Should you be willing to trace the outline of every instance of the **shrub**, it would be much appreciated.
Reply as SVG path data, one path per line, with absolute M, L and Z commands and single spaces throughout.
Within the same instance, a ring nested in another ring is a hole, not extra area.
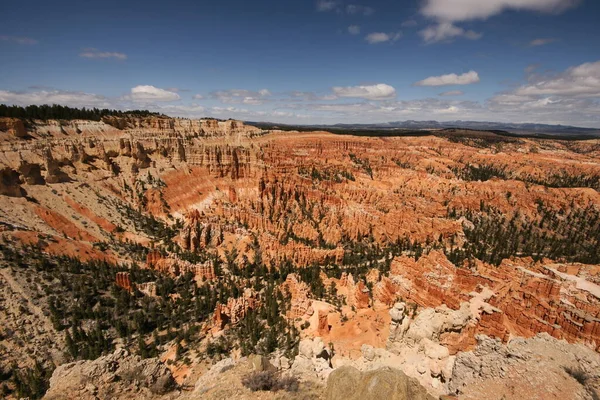
M 297 378 L 291 376 L 285 377 L 281 377 L 272 371 L 255 371 L 243 377 L 242 384 L 253 392 L 258 391 L 274 391 L 284 390 L 290 392 L 294 392 L 298 390 L 299 384 Z
M 276 382 L 275 387 L 272 389 L 273 391 L 284 390 L 288 392 L 294 392 L 298 391 L 299 387 L 299 382 L 297 378 L 292 376 L 287 376 L 285 377 L 279 377 L 279 378 Z
M 574 368 L 564 367 L 565 371 L 572 377 L 580 383 L 580 384 L 585 386 L 586 382 L 587 381 L 589 377 L 585 371 L 583 369 L 579 368 Z
M 300 327 L 301 330 L 304 330 L 308 328 L 309 326 L 310 328 L 310 323 L 309 321 L 305 321 Z

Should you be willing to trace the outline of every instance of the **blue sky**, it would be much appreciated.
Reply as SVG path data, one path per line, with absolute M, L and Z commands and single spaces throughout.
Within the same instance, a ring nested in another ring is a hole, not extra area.
M 3 3 L 0 19 L 0 102 L 10 104 L 40 104 L 49 103 L 129 109 L 146 108 L 176 116 L 234 118 L 292 123 L 378 122 L 402 120 L 479 120 L 556 123 L 600 127 L 600 2 L 593 0 L 447 0 L 362 1 L 356 0 L 259 1 L 237 0 L 203 1 L 29 1 Z

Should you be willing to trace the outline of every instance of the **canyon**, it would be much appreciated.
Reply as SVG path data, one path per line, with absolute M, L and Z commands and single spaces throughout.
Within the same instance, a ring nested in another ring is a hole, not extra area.
M 69 362 L 107 364 L 120 350 L 129 369 L 134 362 L 159 372 L 162 386 L 178 386 L 182 396 L 194 397 L 190 389 L 205 376 L 232 378 L 251 354 L 264 354 L 277 369 L 315 385 L 314 398 L 327 397 L 324 381 L 338 368 L 355 367 L 363 374 L 381 367 L 397 368 L 424 387 L 431 397 L 483 398 L 494 393 L 493 388 L 522 376 L 541 373 L 530 353 L 537 349 L 553 375 L 565 385 L 550 393 L 537 384 L 514 383 L 526 392 L 504 393 L 506 400 L 530 393 L 532 398 L 556 398 L 575 393 L 582 399 L 600 395 L 600 310 L 600 139 L 572 140 L 522 138 L 481 131 L 446 129 L 429 136 L 377 137 L 259 129 L 234 120 L 192 120 L 157 116 L 106 116 L 99 120 L 30 120 L 0 117 L 0 243 L 2 247 L 1 340 L 2 372 L 7 375 L 11 365 L 34 369 L 38 361 L 57 369 L 49 381 L 51 399 L 63 386 L 76 391 Z M 83 351 L 85 340 L 98 331 L 107 348 Z M 94 315 L 112 315 L 121 325 L 103 325 Z M 215 363 L 230 359 L 232 369 L 214 372 Z M 81 364 L 99 379 L 97 364 Z M 153 377 L 138 393 L 149 393 L 156 381 Z M 133 307 L 130 315 L 121 315 L 117 305 Z M 495 363 L 507 369 L 481 372 Z M 513 346 L 527 357 L 511 357 Z M 568 356 L 553 358 L 558 348 Z M 138 348 L 142 360 L 130 355 Z M 577 369 L 586 379 L 573 377 Z

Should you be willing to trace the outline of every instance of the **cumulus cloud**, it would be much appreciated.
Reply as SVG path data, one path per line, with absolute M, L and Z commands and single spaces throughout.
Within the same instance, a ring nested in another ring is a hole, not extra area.
M 578 0 L 470 0 L 425 0 L 421 9 L 421 14 L 429 18 L 435 19 L 439 21 L 454 22 L 459 22 L 479 19 L 484 20 L 507 10 L 522 10 L 549 13 L 559 13 L 577 5 L 582 1 Z
M 512 92 L 518 96 L 547 96 L 551 95 L 558 96 L 589 97 L 600 97 L 600 61 L 586 63 L 572 67 L 561 73 L 553 75 L 547 76 L 530 75 L 528 84 L 519 87 Z
M 391 33 L 375 32 L 370 34 L 365 37 L 366 41 L 371 44 L 375 44 L 387 42 L 394 42 L 398 40 L 402 37 L 402 32 Z
M 202 99 L 204 99 L 204 96 L 201 94 L 196 94 L 192 96 L 192 98 L 197 100 Z
M 38 41 L 34 39 L 27 37 L 21 37 L 4 35 L 0 35 L 0 41 L 16 43 L 16 44 L 25 45 L 34 45 L 38 43 Z
M 483 107 L 476 102 L 466 101 L 431 99 L 401 101 L 391 100 L 375 102 L 365 102 L 334 104 L 308 104 L 300 106 L 314 113 L 322 114 L 326 117 L 338 122 L 343 118 L 346 121 L 365 122 L 398 120 L 399 119 L 430 119 L 433 114 L 441 120 L 449 118 L 457 118 L 458 114 L 462 118 L 471 118 L 478 114 L 482 116 Z
M 350 4 L 346 6 L 345 10 L 347 14 L 361 14 L 367 16 L 371 15 L 374 13 L 374 9 L 370 7 L 366 6 L 357 5 L 353 4 Z
M 541 38 L 533 40 L 528 44 L 532 47 L 541 46 L 555 42 L 557 40 L 550 38 Z
M 459 96 L 464 95 L 464 92 L 460 90 L 451 90 L 453 91 L 449 91 L 443 92 L 438 94 L 438 96 Z
M 425 42 L 429 44 L 439 42 L 448 42 L 460 37 L 462 37 L 471 40 L 476 40 L 481 38 L 484 34 L 470 30 L 466 30 L 457 26 L 450 22 L 442 22 L 436 25 L 432 25 L 420 31 L 419 34 Z
M 298 114 L 293 112 L 277 110 L 271 110 L 267 111 L 263 110 L 252 110 L 232 106 L 228 107 L 213 107 L 208 110 L 210 115 L 215 115 L 224 118 L 234 118 L 244 120 L 252 119 L 252 120 L 275 121 L 273 120 L 281 121 L 296 122 L 299 120 L 303 120 L 311 118 L 311 116 L 304 114 Z
M 316 5 L 317 11 L 324 12 L 334 10 L 337 5 L 337 1 L 327 0 L 319 0 Z
M 171 91 L 155 87 L 151 85 L 140 85 L 131 89 L 130 94 L 124 98 L 130 100 L 137 102 L 151 102 L 153 101 L 164 102 L 180 100 L 180 96 L 176 93 Z
M 165 88 L 165 90 L 177 93 L 181 92 L 185 92 L 189 90 L 185 89 L 182 89 L 177 87 L 167 87 L 169 88 Z
M 166 115 L 177 117 L 198 118 L 203 116 L 206 110 L 204 107 L 195 103 L 188 105 L 179 104 L 173 105 L 174 104 L 166 105 L 153 105 L 150 107 L 152 111 L 159 112 Z
M 523 103 L 523 98 L 519 97 L 509 101 L 506 97 L 501 100 L 497 98 L 482 102 L 444 98 L 433 98 L 409 100 L 397 100 L 367 101 L 352 103 L 335 103 L 331 104 L 317 103 L 309 103 L 291 104 L 287 107 L 296 110 L 305 110 L 310 116 L 310 123 L 324 122 L 331 123 L 337 123 L 343 121 L 350 123 L 380 122 L 402 120 L 426 120 L 435 119 L 441 121 L 468 120 L 479 121 L 551 123 L 571 124 L 579 126 L 600 127 L 600 104 L 592 98 L 576 99 L 558 98 L 549 100 L 542 98 Z
M 339 99 L 335 94 L 325 94 L 323 95 L 308 91 L 292 91 L 287 93 L 286 92 L 287 98 L 282 98 L 281 101 L 290 101 L 294 102 L 301 101 L 329 101 Z
M 230 90 L 224 90 L 212 92 L 210 94 L 211 98 L 216 99 L 225 104 L 238 104 L 259 105 L 265 103 L 271 95 L 270 91 L 266 89 L 262 89 L 258 91 L 254 91 L 238 89 L 232 89 Z
M 466 30 L 455 23 L 476 20 L 484 20 L 508 10 L 522 10 L 549 13 L 560 13 L 579 4 L 582 0 L 424 0 L 420 12 L 423 16 L 437 21 L 436 25 L 430 26 L 419 33 L 425 42 L 429 43 L 452 40 L 459 37 L 464 37 L 468 39 L 479 39 L 483 34 L 470 30 Z
M 475 71 L 469 71 L 469 72 L 458 75 L 454 73 L 438 76 L 433 76 L 417 82 L 413 85 L 418 86 L 436 86 L 459 85 L 466 85 L 480 82 L 479 74 Z
M 379 109 L 377 105 L 370 103 L 346 103 L 342 104 L 311 104 L 306 107 L 310 109 L 316 111 L 332 112 L 344 115 L 353 114 L 362 114 Z
M 554 97 L 529 97 L 519 96 L 509 93 L 505 93 L 493 97 L 486 102 L 487 108 L 495 116 L 501 116 L 506 120 L 513 122 L 523 121 L 556 124 L 562 124 L 593 127 L 600 128 L 600 104 L 596 99 L 582 98 Z
M 210 115 L 228 118 L 296 123 L 380 122 L 411 119 L 418 120 L 468 120 L 512 122 L 556 123 L 600 128 L 600 60 L 573 66 L 562 71 L 550 73 L 534 66 L 527 68 L 525 78 L 521 84 L 483 101 L 471 101 L 460 98 L 462 91 L 450 90 L 432 98 L 408 100 L 397 100 L 396 91 L 391 85 L 379 84 L 331 88 L 331 92 L 306 92 L 272 93 L 266 89 L 254 91 L 236 90 L 214 92 L 207 96 L 232 102 L 221 107 L 206 108 L 187 99 L 191 104 L 183 102 L 168 103 L 179 96 L 174 90 L 140 86 L 132 89 L 132 93 L 120 98 L 112 98 L 92 93 L 65 91 L 44 87 L 31 87 L 26 91 L 0 90 L 0 103 L 23 105 L 36 104 L 61 104 L 73 107 L 90 107 L 126 109 L 140 108 L 140 103 L 147 109 L 174 116 L 199 117 Z M 422 81 L 433 87 L 460 83 L 464 84 L 479 78 L 473 70 L 463 74 L 452 74 L 430 77 Z M 248 97 L 267 102 L 275 97 L 281 101 L 270 102 L 263 107 L 245 107 L 255 102 Z
M 348 32 L 353 35 L 357 35 L 360 34 L 360 26 L 356 25 L 352 25 L 348 27 Z
M 322 12 L 327 12 L 334 11 L 339 14 L 358 15 L 368 16 L 372 15 L 375 11 L 372 7 L 354 4 L 348 4 L 344 6 L 344 1 L 340 0 L 317 0 L 316 7 L 317 11 Z
M 396 95 L 396 91 L 394 87 L 381 83 L 380 84 L 359 86 L 339 87 L 333 87 L 332 89 L 334 94 L 339 97 L 360 98 L 371 100 L 380 100 L 394 98 Z
M 29 92 L 21 92 L 0 90 L 0 103 L 19 105 L 24 106 L 30 105 L 59 104 L 74 107 L 109 107 L 112 105 L 107 98 L 100 95 L 82 92 L 78 92 L 57 90 L 44 90 Z
M 127 59 L 127 55 L 123 53 L 117 52 L 111 52 L 101 51 L 97 49 L 93 48 L 86 48 L 78 55 L 83 58 L 94 59 L 108 59 L 112 58 L 120 60 L 124 60 Z
M 511 90 L 495 95 L 486 102 L 488 108 L 496 113 L 502 113 L 515 119 L 521 119 L 525 116 L 530 119 L 547 123 L 558 123 L 600 127 L 600 60 L 571 67 L 561 73 L 549 74 L 537 74 L 534 68 L 528 69 L 527 82 Z
M 405 20 L 405 21 L 401 23 L 401 27 L 405 28 L 409 28 L 414 27 L 418 25 L 417 21 L 413 19 L 408 19 L 410 20 Z

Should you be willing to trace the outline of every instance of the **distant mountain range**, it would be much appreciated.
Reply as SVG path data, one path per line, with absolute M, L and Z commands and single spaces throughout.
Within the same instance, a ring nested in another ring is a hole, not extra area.
M 529 123 L 510 123 L 479 121 L 464 121 L 460 120 L 441 122 L 433 120 L 429 121 L 422 121 L 409 120 L 405 121 L 395 121 L 383 123 L 363 124 L 307 125 L 291 125 L 262 122 L 247 122 L 247 124 L 264 127 L 280 127 L 284 129 L 289 129 L 296 126 L 302 130 L 312 129 L 335 130 L 364 131 L 364 130 L 373 131 L 379 130 L 383 131 L 398 130 L 431 130 L 453 128 L 459 128 L 475 130 L 496 131 L 504 131 L 520 135 L 545 136 L 573 136 L 600 137 L 600 129 L 579 127 L 562 125 L 556 125 Z

